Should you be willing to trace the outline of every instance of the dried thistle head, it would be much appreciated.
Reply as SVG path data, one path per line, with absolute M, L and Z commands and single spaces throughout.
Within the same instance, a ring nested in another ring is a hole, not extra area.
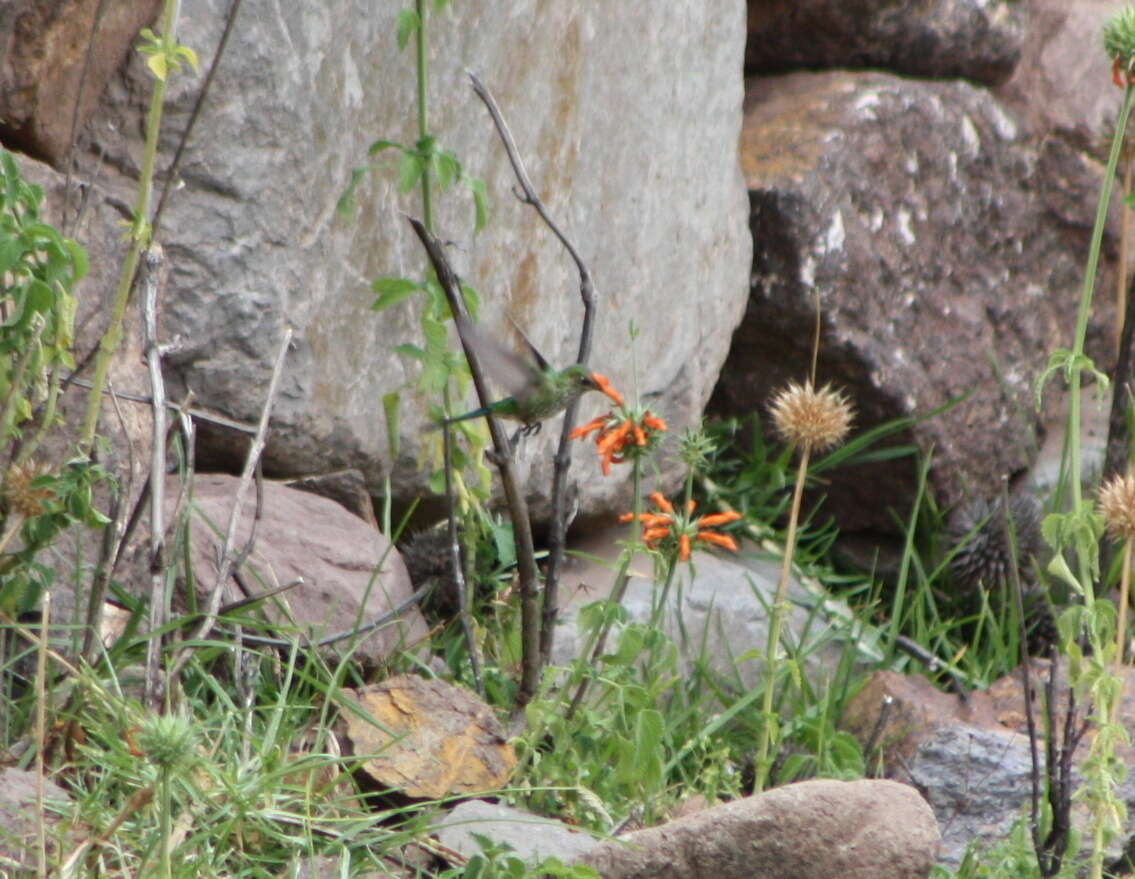
M 1129 471 L 1121 475 L 1113 476 L 1102 485 L 1099 492 L 1099 509 L 1108 533 L 1117 540 L 1124 540 L 1135 537 L 1135 476 Z
M 34 481 L 46 472 L 32 460 L 21 464 L 14 464 L 9 470 L 3 488 L 3 496 L 10 510 L 27 518 L 33 518 L 42 515 L 45 511 L 47 502 L 52 499 L 53 493 L 50 489 L 33 485 Z
M 844 395 L 828 385 L 816 390 L 809 379 L 803 384 L 791 383 L 774 397 L 769 408 L 777 431 L 789 444 L 815 451 L 823 451 L 838 445 L 844 440 L 850 428 L 854 415 L 853 407 Z

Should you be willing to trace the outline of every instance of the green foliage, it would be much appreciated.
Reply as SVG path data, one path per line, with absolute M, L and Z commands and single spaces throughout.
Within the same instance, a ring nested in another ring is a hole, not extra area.
M 31 420 L 36 406 L 51 403 L 47 416 L 53 414 L 58 385 L 53 380 L 58 369 L 75 367 L 71 352 L 76 301 L 73 289 L 87 272 L 87 255 L 83 248 L 40 219 L 43 196 L 42 189 L 23 180 L 12 155 L 0 149 L 0 334 L 0 401 L 4 401 L 0 421 L 0 442 L 6 443 L 20 435 L 22 425 Z
M 465 866 L 452 868 L 441 873 L 438 879 L 602 879 L 594 869 L 585 865 L 565 865 L 558 859 L 553 857 L 544 859 L 538 863 L 530 865 L 514 854 L 508 844 L 495 842 L 484 835 L 472 833 L 482 851 L 473 855 Z
M 53 580 L 52 569 L 37 561 L 37 556 L 68 526 L 78 523 L 97 528 L 107 521 L 93 506 L 94 486 L 109 476 L 83 456 L 72 459 L 57 469 L 34 463 L 32 456 L 49 431 L 60 426 L 56 409 L 62 371 L 73 368 L 73 324 L 76 306 L 74 288 L 87 272 L 87 255 L 83 248 L 40 218 L 44 192 L 21 178 L 13 156 L 0 149 L 0 401 L 0 442 L 9 450 L 0 484 L 0 612 L 16 615 L 34 607 Z M 18 532 L 20 538 L 17 550 L 8 550 Z

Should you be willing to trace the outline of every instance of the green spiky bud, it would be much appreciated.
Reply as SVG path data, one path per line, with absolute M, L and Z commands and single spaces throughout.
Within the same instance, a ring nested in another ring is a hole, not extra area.
M 179 714 L 150 715 L 144 722 L 137 736 L 137 742 L 139 749 L 151 763 L 162 769 L 171 770 L 179 765 L 191 762 L 196 755 L 195 747 L 197 742 L 197 732 L 187 718 Z
M 699 421 L 684 432 L 679 442 L 679 456 L 689 469 L 698 472 L 704 472 L 707 468 L 714 451 L 714 442 L 704 428 L 703 423 Z
M 1103 29 L 1104 48 L 1108 58 L 1116 61 L 1123 70 L 1131 72 L 1135 56 L 1135 6 L 1129 5 L 1121 9 L 1106 22 Z

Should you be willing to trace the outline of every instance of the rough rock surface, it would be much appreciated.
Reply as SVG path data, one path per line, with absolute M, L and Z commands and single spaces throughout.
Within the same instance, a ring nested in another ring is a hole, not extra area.
M 153 22 L 161 5 L 160 0 L 137 0 L 133 2 L 101 3 L 97 0 L 1 0 L 0 5 L 0 141 L 59 167 L 64 161 L 74 135 L 78 134 L 106 85 L 137 40 L 139 29 Z
M 638 831 L 598 845 L 579 860 L 596 868 L 605 879 L 817 879 L 925 879 L 934 863 L 939 839 L 938 828 L 930 808 L 914 788 L 889 781 L 867 780 L 854 781 L 812 780 L 777 788 L 766 793 L 710 808 L 654 828 Z
M 352 630 L 358 621 L 365 625 L 407 602 L 413 590 L 400 557 L 382 534 L 334 502 L 305 491 L 265 481 L 262 517 L 256 525 L 256 544 L 243 569 L 243 581 L 253 595 L 302 577 L 303 583 L 263 603 L 267 617 L 292 633 L 287 617 L 294 618 L 301 637 L 314 639 Z M 196 476 L 193 489 L 192 554 L 199 596 L 205 596 L 215 583 L 219 555 L 239 480 L 232 476 L 215 474 Z M 422 640 L 427 628 L 415 604 L 393 621 L 361 636 L 355 657 L 365 664 L 375 665 L 392 652 Z M 247 542 L 256 508 L 254 488 L 245 499 L 237 531 L 236 544 L 238 551 Z M 145 534 L 135 544 L 134 590 L 149 588 L 145 573 Z M 177 477 L 170 476 L 165 487 L 167 524 L 179 500 L 180 486 Z M 225 585 L 222 603 L 241 600 L 247 596 L 231 581 Z M 337 643 L 342 651 L 353 643 L 350 638 Z
M 1102 27 L 1106 20 L 1124 5 L 1113 0 L 1031 0 L 1028 4 L 1028 37 L 1024 45 L 1021 61 L 1010 80 L 997 88 L 996 93 L 1018 116 L 1026 128 L 1039 137 L 1054 135 L 1079 148 L 1098 147 L 1102 133 L 1118 113 L 1122 92 L 1111 86 L 1111 65 L 1102 48 Z
M 864 430 L 898 417 L 922 415 L 964 395 L 971 395 L 947 412 L 913 426 L 913 437 L 924 451 L 934 448 L 933 486 L 948 504 L 963 498 L 972 485 L 988 486 L 1029 466 L 1037 442 L 1031 383 L 1053 349 L 1069 340 L 1089 229 L 1072 224 L 1035 178 L 1042 165 L 1013 120 L 989 93 L 961 82 L 918 82 L 881 74 L 840 72 L 755 79 L 750 84 L 742 149 L 755 249 L 750 301 L 710 408 L 717 413 L 742 414 L 765 406 L 773 390 L 808 372 L 818 296 L 823 319 L 818 379 L 845 388 L 858 411 L 857 429 Z M 828 493 L 831 507 L 844 529 L 890 532 L 897 528 L 889 507 L 905 513 L 914 492 L 915 462 L 908 460 L 838 471 Z M 1064 171 L 1089 180 L 1089 168 L 1074 163 Z
M 477 794 L 506 787 L 516 766 L 516 755 L 494 710 L 470 690 L 438 679 L 405 674 L 390 677 L 365 689 L 343 691 L 344 698 L 352 699 L 358 711 L 344 711 L 343 720 L 354 756 L 362 758 L 358 770 L 384 789 L 392 789 L 414 798 L 440 800 L 450 796 Z
M 862 743 L 881 750 L 887 775 L 922 790 L 942 829 L 941 862 L 955 868 L 973 842 L 983 848 L 1005 841 L 1015 823 L 1028 814 L 1032 770 L 1022 683 L 1019 671 L 998 681 L 987 691 L 969 693 L 966 701 L 936 690 L 926 679 L 882 670 L 856 695 L 845 712 L 844 724 Z M 1128 669 L 1119 721 L 1129 730 L 1135 722 L 1135 670 Z M 1050 666 L 1045 660 L 1032 660 L 1032 689 L 1042 694 Z M 1079 785 L 1078 765 L 1087 755 L 1093 733 L 1088 730 L 1074 756 L 1072 790 Z M 1135 824 L 1129 818 L 1127 829 L 1110 849 L 1110 857 L 1118 857 L 1135 835 Z M 1067 676 L 1062 668 L 1056 685 L 1059 725 L 1063 723 Z M 1080 802 L 1072 811 L 1072 823 L 1083 834 L 1091 827 L 1091 819 Z M 1130 811 L 1135 804 L 1135 779 L 1127 778 L 1117 792 Z M 1121 746 L 1116 754 L 1128 766 L 1135 760 L 1135 749 L 1130 744 Z M 1044 745 L 1041 741 L 1039 751 L 1043 773 Z M 1037 727 L 1045 725 L 1038 714 Z
M 35 773 L 10 767 L 0 769 L 0 841 L 0 862 L 4 867 L 35 872 L 36 866 L 36 848 L 38 815 L 36 808 L 36 789 L 37 781 Z M 48 807 L 45 817 L 50 859 L 58 856 L 57 844 L 54 829 L 63 821 Z M 70 796 L 52 780 L 44 780 L 45 798 L 49 804 L 61 805 L 70 803 Z
M 489 228 L 473 239 L 471 201 L 459 190 L 437 198 L 436 227 L 464 280 L 480 289 L 490 328 L 506 328 L 509 313 L 553 363 L 566 364 L 575 356 L 582 313 L 575 268 L 549 232 L 511 194 L 514 178 L 484 108 L 470 90 L 464 70 L 474 70 L 495 93 L 546 205 L 585 258 L 600 294 L 593 363 L 620 387 L 633 385 L 628 324 L 637 325 L 639 357 L 650 355 L 650 370 L 639 377 L 642 392 L 662 394 L 655 407 L 677 427 L 696 419 L 712 389 L 743 305 L 751 247 L 737 157 L 745 15 L 740 0 L 623 4 L 617 12 L 520 0 L 502 17 L 496 8 L 456 4 L 430 19 L 432 129 L 470 173 L 484 178 L 494 207 Z M 167 300 L 167 328 L 183 344 L 167 363 L 173 386 L 193 389 L 201 404 L 245 420 L 252 418 L 284 326 L 297 330 L 265 463 L 281 476 L 357 466 L 376 492 L 391 464 L 387 447 L 382 394 L 403 390 L 403 458 L 391 473 L 402 496 L 420 492 L 422 467 L 415 458 L 426 406 L 412 392 L 420 366 L 390 351 L 398 343 L 422 344 L 415 305 L 407 302 L 375 316 L 368 282 L 381 276 L 422 277 L 426 260 L 402 212 L 420 213 L 419 199 L 397 193 L 397 151 L 384 152 L 358 192 L 359 210 L 347 220 L 334 211 L 353 168 L 367 163 L 366 148 L 379 137 L 411 144 L 416 140 L 412 51 L 396 51 L 396 6 L 341 0 L 312 5 L 247 0 L 185 158 L 182 189 L 169 201 L 163 238 L 175 263 Z M 100 173 L 115 192 L 125 191 L 137 166 L 139 106 L 149 92 L 142 64 L 134 60 L 125 79 L 113 84 L 94 124 L 92 156 L 107 152 Z M 186 0 L 179 37 L 207 62 L 217 42 L 227 1 Z M 556 428 L 533 439 L 528 485 L 538 512 L 550 469 Z M 200 82 L 184 75 L 171 82 L 167 132 L 182 127 Z M 584 511 L 623 490 L 618 479 L 581 481 Z M 219 442 L 213 453 L 233 457 L 235 450 Z M 602 403 L 580 412 L 590 418 Z
M 961 77 L 989 84 L 1005 81 L 1020 58 L 1026 34 L 1027 4 L 1005 0 L 932 0 L 916 3 L 893 3 L 876 0 L 759 0 L 749 3 L 746 69 L 754 72 L 803 67 L 811 68 L 860 67 L 884 68 L 905 75 L 938 78 Z

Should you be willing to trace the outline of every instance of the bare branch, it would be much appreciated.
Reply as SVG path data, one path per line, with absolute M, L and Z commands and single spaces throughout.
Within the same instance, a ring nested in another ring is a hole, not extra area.
M 579 402 L 577 397 L 568 405 L 563 419 L 560 440 L 555 458 L 552 489 L 552 518 L 549 539 L 549 556 L 546 571 L 540 642 L 541 664 L 549 663 L 554 642 L 556 620 L 558 613 L 558 580 L 563 561 L 568 523 L 566 496 L 567 473 L 570 466 L 569 435 L 576 421 Z M 551 218 L 531 182 L 512 135 L 492 95 L 476 75 L 467 71 L 475 92 L 486 106 L 501 139 L 522 191 L 519 199 L 532 207 L 565 248 L 576 265 L 580 278 L 580 295 L 584 309 L 577 363 L 587 364 L 591 353 L 596 295 L 588 268 L 577 249 Z
M 243 472 L 235 494 L 219 563 L 217 576 L 208 598 L 204 617 L 190 640 L 197 641 L 206 637 L 215 625 L 224 584 L 229 578 L 233 568 L 236 533 L 246 495 L 265 445 L 272 406 L 278 387 L 287 353 L 290 348 L 293 332 L 289 327 L 284 333 L 273 369 L 259 423 L 257 433 L 250 447 Z M 176 679 L 190 658 L 189 649 L 183 645 L 180 649 L 167 677 L 167 686 Z
M 541 665 L 538 647 L 539 637 L 539 616 L 538 573 L 535 561 L 535 553 L 526 499 L 518 484 L 512 462 L 512 445 L 499 421 L 489 413 L 487 419 L 495 450 L 494 461 L 500 473 L 501 481 L 514 530 L 521 601 L 521 620 L 523 653 L 521 679 L 517 697 L 517 707 L 522 707 L 535 696 Z M 425 248 L 454 316 L 473 380 L 482 403 L 487 405 L 491 399 L 477 351 L 459 330 L 469 321 L 458 280 L 442 248 L 434 237 L 418 219 L 408 216 L 409 222 Z

